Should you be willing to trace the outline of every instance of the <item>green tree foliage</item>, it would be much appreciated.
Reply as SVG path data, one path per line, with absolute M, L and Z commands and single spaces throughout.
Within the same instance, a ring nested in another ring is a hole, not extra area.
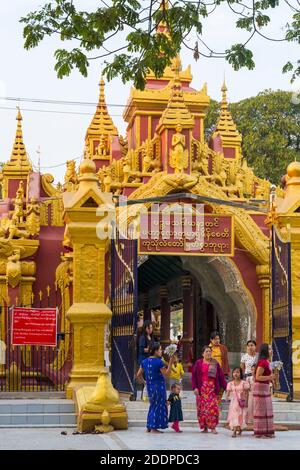
M 92 11 L 79 8 L 85 4 L 84 0 L 54 0 L 42 4 L 38 11 L 31 12 L 20 20 L 24 25 L 25 49 L 35 48 L 45 37 L 58 36 L 66 46 L 55 51 L 55 68 L 59 78 L 69 75 L 75 67 L 86 77 L 90 61 L 97 59 L 105 60 L 104 74 L 109 80 L 119 75 L 124 82 L 132 79 L 136 87 L 143 88 L 145 84 L 145 77 L 150 68 L 158 77 L 163 74 L 164 69 L 179 52 L 182 47 L 188 47 L 196 60 L 201 56 L 224 58 L 238 71 L 242 66 L 252 70 L 255 65 L 252 52 L 250 48 L 253 37 L 259 35 L 268 40 L 281 41 L 300 42 L 300 10 L 298 1 L 264 0 L 260 1 L 218 0 L 197 1 L 187 0 L 148 0 L 143 2 L 136 0 L 99 0 L 99 7 Z M 202 32 L 206 19 L 220 10 L 220 6 L 228 10 L 228 15 L 235 18 L 236 28 L 246 31 L 248 36 L 243 43 L 237 43 L 222 52 L 216 52 L 206 42 Z M 287 8 L 290 20 L 280 32 L 281 37 L 275 38 L 268 37 L 266 29 L 272 22 L 272 13 L 280 4 Z M 300 60 L 295 63 L 288 61 L 283 68 L 283 72 L 290 72 L 293 80 L 300 75 Z M 157 31 L 157 27 L 162 22 L 168 27 L 169 36 Z
M 300 161 L 300 106 L 296 97 L 292 98 L 292 93 L 284 91 L 278 91 L 266 90 L 254 97 L 248 98 L 239 102 L 230 104 L 229 108 L 239 131 L 242 135 L 243 139 L 242 148 L 248 163 L 254 170 L 256 175 L 260 177 L 265 178 L 278 185 L 281 178 L 286 172 L 287 165 L 296 159 Z M 216 101 L 212 101 L 211 105 L 206 117 L 206 136 L 208 139 L 215 127 L 219 113 L 219 105 Z

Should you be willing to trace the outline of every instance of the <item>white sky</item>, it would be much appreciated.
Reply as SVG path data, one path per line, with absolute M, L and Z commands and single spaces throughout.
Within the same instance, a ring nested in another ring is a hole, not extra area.
M 67 47 L 67 43 L 62 44 L 53 38 L 42 42 L 40 46 L 28 52 L 23 49 L 22 26 L 18 22 L 19 18 L 47 2 L 43 0 L 0 0 L 0 97 L 16 97 L 91 102 L 97 102 L 101 63 L 96 61 L 90 66 L 88 78 L 84 78 L 76 71 L 69 77 L 62 80 L 57 79 L 54 69 L 53 51 L 58 47 Z M 291 86 L 289 75 L 282 75 L 281 69 L 287 60 L 296 61 L 299 57 L 299 47 L 294 44 L 267 42 L 257 37 L 252 45 L 256 67 L 253 71 L 243 70 L 236 72 L 222 59 L 201 59 L 195 63 L 189 50 L 182 51 L 183 66 L 192 63 L 192 71 L 194 78 L 192 85 L 196 88 L 201 88 L 205 81 L 208 85 L 208 94 L 215 99 L 220 99 L 220 88 L 225 72 L 229 101 L 236 101 L 256 94 L 266 88 L 292 90 L 299 84 Z M 46 111 L 63 111 L 94 114 L 94 107 L 23 103 L 19 102 L 23 117 L 23 130 L 26 147 L 32 161 L 37 164 L 37 148 L 41 146 L 41 167 L 43 173 L 52 173 L 58 181 L 63 179 L 64 167 L 51 169 L 47 167 L 81 156 L 83 148 L 86 129 L 92 116 L 28 111 L 27 109 L 42 109 Z M 219 13 L 213 15 L 204 28 L 204 39 L 215 50 L 222 51 L 234 43 L 240 42 L 247 37 L 247 33 L 235 29 L 227 9 L 220 9 Z M 9 158 L 15 134 L 16 123 L 15 119 L 17 102 L 0 100 L 0 161 L 5 161 Z M 109 108 L 115 123 L 124 136 L 126 127 L 121 116 L 130 91 L 130 84 L 123 85 L 118 78 L 106 85 L 106 98 L 108 104 L 118 104 L 123 106 Z M 281 28 L 287 21 L 286 9 L 283 1 L 275 16 L 274 27 L 268 27 L 268 34 L 278 37 L 282 34 Z M 75 0 L 84 9 L 92 8 L 100 3 L 96 0 Z M 189 44 L 194 45 L 195 37 Z M 2 107 L 15 108 L 10 110 Z

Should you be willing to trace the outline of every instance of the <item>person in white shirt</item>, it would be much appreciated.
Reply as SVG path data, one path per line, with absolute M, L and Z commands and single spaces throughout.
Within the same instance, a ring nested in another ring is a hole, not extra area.
M 258 357 L 258 355 L 256 351 L 256 341 L 254 340 L 249 340 L 247 343 L 247 353 L 241 355 L 241 364 L 240 366 L 242 370 L 243 374 L 245 378 L 249 377 L 252 375 L 251 370 L 252 366 L 257 363 Z

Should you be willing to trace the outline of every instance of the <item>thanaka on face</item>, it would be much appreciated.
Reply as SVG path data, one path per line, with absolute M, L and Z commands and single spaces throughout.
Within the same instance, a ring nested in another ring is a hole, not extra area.
M 211 340 L 212 344 L 215 346 L 221 345 L 220 344 L 220 338 L 221 337 L 217 336 Z
M 203 351 L 203 356 L 204 360 L 208 361 L 210 360 L 212 356 L 212 352 L 210 348 L 206 348 L 204 352 Z

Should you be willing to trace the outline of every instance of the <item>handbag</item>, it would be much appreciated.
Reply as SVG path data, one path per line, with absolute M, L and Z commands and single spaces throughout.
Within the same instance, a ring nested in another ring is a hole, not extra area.
M 238 401 L 239 407 L 243 409 L 247 407 L 248 405 L 247 400 L 242 398 L 239 398 L 236 390 L 236 387 L 234 387 L 236 395 Z
M 143 390 L 142 389 L 142 393 L 141 397 L 142 401 L 146 402 L 149 401 L 149 398 L 146 384 L 145 383 Z

